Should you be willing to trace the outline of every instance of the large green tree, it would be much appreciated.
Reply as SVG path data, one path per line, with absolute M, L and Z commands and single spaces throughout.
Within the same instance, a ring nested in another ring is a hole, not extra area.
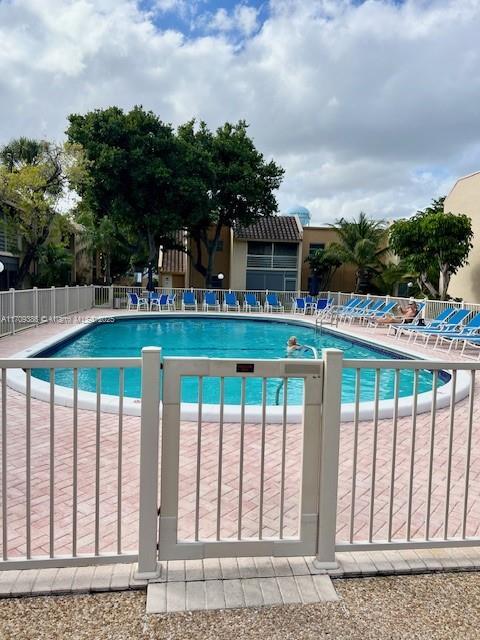
M 214 260 L 222 230 L 236 225 L 247 226 L 264 217 L 274 214 L 278 209 L 275 193 L 282 181 L 284 170 L 272 160 L 267 162 L 248 134 L 248 125 L 243 120 L 235 124 L 226 123 L 214 132 L 209 131 L 204 122 L 196 129 L 193 121 L 178 129 L 178 137 L 185 150 L 186 157 L 195 164 L 194 179 L 188 179 L 184 190 L 190 210 L 190 215 L 186 227 L 195 246 L 194 268 L 204 277 L 206 288 L 210 287 L 214 270 Z M 186 172 L 189 177 L 193 174 Z
M 81 144 L 86 156 L 86 177 L 75 186 L 82 198 L 84 207 L 90 210 L 99 224 L 102 219 L 108 217 L 109 222 L 107 231 L 110 238 L 121 235 L 130 246 L 132 262 L 137 261 L 141 255 L 147 257 L 150 289 L 152 285 L 152 273 L 158 262 L 159 245 L 169 248 L 174 231 L 184 226 L 183 216 L 185 209 L 182 205 L 178 182 L 181 160 L 175 133 L 171 126 L 162 122 L 155 114 L 137 106 L 127 113 L 117 107 L 93 111 L 83 115 L 70 115 L 67 134 L 70 141 Z
M 63 216 L 60 205 L 66 189 L 69 178 L 77 173 L 76 168 L 81 154 L 75 146 L 69 145 L 62 147 L 43 141 L 20 138 L 4 146 L 0 151 L 0 209 L 13 231 L 22 238 L 22 250 L 16 285 L 21 288 L 28 278 L 33 264 L 39 260 L 42 251 L 49 239 L 49 235 L 56 220 Z
M 335 250 L 330 250 L 330 248 L 318 249 L 313 254 L 308 256 L 305 261 L 308 263 L 312 273 L 317 280 L 317 286 L 320 291 L 325 291 L 329 288 L 331 280 L 336 270 L 341 266 L 342 262 L 338 254 Z
M 388 251 L 386 226 L 384 220 L 376 220 L 368 217 L 364 212 L 360 212 L 358 219 L 347 220 L 343 218 L 337 220 L 333 226 L 339 237 L 339 241 L 331 244 L 328 251 L 335 253 L 342 262 L 352 264 L 356 270 L 356 292 L 365 293 L 369 291 L 371 281 L 383 268 L 382 259 Z
M 467 263 L 468 256 L 472 245 L 473 234 L 470 217 L 463 215 L 457 215 L 444 211 L 444 197 L 432 201 L 431 205 L 410 218 L 396 221 L 390 228 L 390 245 L 393 251 L 416 273 L 418 285 L 432 297 L 446 299 L 451 276 Z

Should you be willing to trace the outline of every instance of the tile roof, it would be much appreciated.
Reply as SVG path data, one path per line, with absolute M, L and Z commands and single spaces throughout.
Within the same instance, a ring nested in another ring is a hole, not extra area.
M 302 240 L 302 228 L 296 216 L 269 216 L 261 219 L 257 222 L 247 227 L 238 225 L 234 227 L 234 237 L 238 239 L 247 240 L 287 241 L 298 242 Z

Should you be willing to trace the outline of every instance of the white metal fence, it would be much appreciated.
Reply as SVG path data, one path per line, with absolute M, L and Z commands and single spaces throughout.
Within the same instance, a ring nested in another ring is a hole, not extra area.
M 91 309 L 94 305 L 94 298 L 95 290 L 93 285 L 66 287 L 53 287 L 46 289 L 37 288 L 21 290 L 11 289 L 7 291 L 0 292 L 0 337 L 53 320 L 57 318 Z
M 81 358 L 65 359 L 33 358 L 29 359 L 4 359 L 0 361 L 1 377 L 1 557 L 0 568 L 15 568 L 77 565 L 136 560 L 136 540 L 133 551 L 124 551 L 123 520 L 129 507 L 123 493 L 131 494 L 132 488 L 125 483 L 125 467 L 132 474 L 132 469 L 123 461 L 138 438 L 138 426 L 126 424 L 123 410 L 125 371 L 141 367 L 141 358 Z M 102 372 L 112 369 L 117 372 L 119 393 L 117 404 L 118 416 L 114 419 L 101 413 Z M 96 370 L 96 411 L 81 412 L 78 407 L 79 377 L 86 368 Z M 60 369 L 71 369 L 73 374 L 73 409 L 57 406 L 55 379 Z M 32 373 L 40 369 L 48 371 L 50 394 L 49 403 L 39 403 L 31 398 Z M 26 376 L 26 393 L 24 397 L 7 392 L 7 369 L 22 368 Z M 134 462 L 133 479 L 138 471 L 138 459 Z
M 321 566 L 333 566 L 337 550 L 480 545 L 480 478 L 475 470 L 480 456 L 477 391 L 479 363 L 385 360 L 344 360 L 341 351 L 324 351 L 324 360 L 282 361 L 165 358 L 162 364 L 159 349 L 146 348 L 141 358 L 1 360 L 1 568 L 86 564 L 139 559 L 140 574 L 155 575 L 158 559 L 263 554 L 274 555 L 315 554 Z M 123 413 L 125 370 L 142 367 L 141 420 Z M 88 304 L 87 287 L 61 293 L 38 292 L 38 306 L 55 304 L 55 313 L 69 311 L 75 302 Z M 102 375 L 106 369 L 118 370 L 118 416 L 101 413 Z M 181 385 L 193 376 L 198 382 L 197 420 L 186 424 L 180 421 Z M 96 410 L 84 411 L 77 408 L 82 369 L 96 369 Z M 240 422 L 234 425 L 225 420 L 225 383 L 232 377 L 240 384 Z M 59 369 L 73 370 L 73 408 L 57 406 L 55 382 Z M 304 385 L 302 425 L 288 424 L 289 386 L 298 380 Z M 202 387 L 213 378 L 218 386 L 219 420 L 204 420 Z M 265 389 L 271 379 L 280 380 L 282 421 L 270 424 Z M 248 405 L 247 390 L 252 378 L 262 386 L 261 421 L 253 423 L 246 419 Z M 31 399 L 32 372 L 46 368 L 51 393 L 48 404 Z M 374 370 L 368 400 L 374 403 L 373 420 L 360 420 L 364 370 Z M 419 414 L 420 378 L 426 365 L 431 372 L 431 412 Z M 344 385 L 354 386 L 354 422 L 340 423 L 341 396 Z M 380 413 L 381 391 L 387 378 L 393 379 L 393 418 L 383 419 Z M 25 369 L 26 395 L 18 395 L 7 388 L 7 369 Z M 451 372 L 452 397 L 449 407 L 440 409 L 438 382 L 445 368 Z M 455 388 L 461 376 L 469 378 L 469 397 L 455 404 Z M 412 395 L 410 414 L 406 416 L 398 410 L 405 394 Z M 401 383 L 408 375 L 410 388 Z

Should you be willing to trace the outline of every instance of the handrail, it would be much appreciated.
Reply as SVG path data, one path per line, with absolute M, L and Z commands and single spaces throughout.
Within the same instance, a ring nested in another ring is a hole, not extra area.
M 314 347 L 315 346 L 304 344 L 306 345 L 303 345 L 304 348 L 309 349 L 313 352 L 314 358 L 314 359 L 318 360 L 319 358 L 318 350 Z

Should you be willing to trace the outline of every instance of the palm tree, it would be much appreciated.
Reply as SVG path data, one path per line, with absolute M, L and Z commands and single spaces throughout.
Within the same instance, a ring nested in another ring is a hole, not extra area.
M 356 293 L 363 293 L 368 292 L 371 279 L 383 269 L 382 257 L 388 252 L 386 221 L 369 218 L 364 212 L 360 212 L 358 219 L 347 220 L 343 218 L 339 219 L 332 226 L 338 234 L 340 241 L 332 244 L 329 249 L 335 251 L 342 262 L 349 263 L 356 267 Z

